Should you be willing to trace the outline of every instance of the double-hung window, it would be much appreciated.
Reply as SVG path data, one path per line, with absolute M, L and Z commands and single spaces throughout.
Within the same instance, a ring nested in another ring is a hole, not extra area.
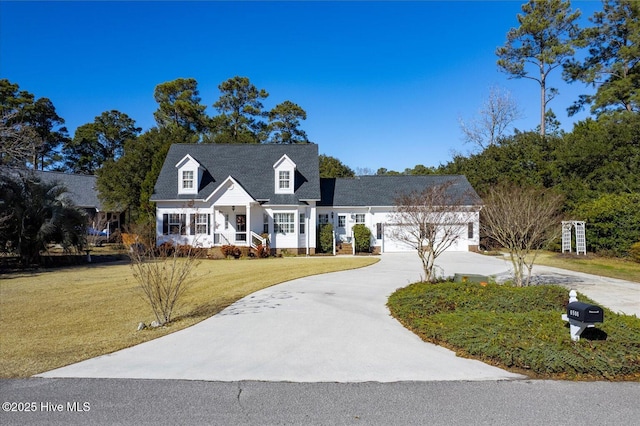
M 299 233 L 301 234 L 305 234 L 305 215 L 304 213 L 300 213 L 299 216 Z
M 194 172 L 191 170 L 185 170 L 187 171 L 182 171 L 182 188 L 185 189 L 193 189 L 194 187 Z
M 295 232 L 295 213 L 274 213 L 274 231 L 277 233 L 281 233 L 286 234 Z
M 163 215 L 163 234 L 168 235 L 186 235 L 186 214 L 170 213 Z
M 191 235 L 198 234 L 209 234 L 209 224 L 210 220 L 209 218 L 209 214 L 203 214 L 197 213 L 199 214 L 191 214 Z
M 356 224 L 364 224 L 365 222 L 365 214 L 356 214 L 355 217 Z
M 289 189 L 290 187 L 290 171 L 281 171 L 283 170 L 279 171 L 279 189 Z

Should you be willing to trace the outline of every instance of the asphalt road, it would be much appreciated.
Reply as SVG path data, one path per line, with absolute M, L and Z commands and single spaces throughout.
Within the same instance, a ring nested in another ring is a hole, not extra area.
M 254 382 L 214 382 L 170 380 L 78 379 L 32 379 L 0 380 L 0 391 L 2 402 L 26 403 L 35 408 L 35 412 L 5 412 L 0 412 L 0 425 L 44 424 L 49 425 L 106 425 L 110 424 L 143 425 L 205 424 L 210 425 L 406 425 L 417 424 L 440 425 L 542 425 L 547 424 L 640 425 L 640 383 L 534 381 L 528 380 L 491 381 L 320 383 Z M 84 411 L 70 411 L 75 407 Z

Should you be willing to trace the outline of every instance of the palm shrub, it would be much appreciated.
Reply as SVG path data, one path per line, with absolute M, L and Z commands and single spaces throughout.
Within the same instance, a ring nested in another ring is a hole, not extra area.
M 49 243 L 60 243 L 66 251 L 74 249 L 81 250 L 86 242 L 86 217 L 83 211 L 77 208 L 73 204 L 65 195 L 67 191 L 65 187 L 55 182 L 45 182 L 27 172 L 21 172 L 11 176 L 7 174 L 0 177 L 0 237 L 0 250 L 17 253 L 23 265 L 39 264 L 41 255 Z
M 371 245 L 371 232 L 367 226 L 363 224 L 356 224 L 353 228 L 354 237 L 355 243 L 355 248 L 357 252 L 369 252 Z

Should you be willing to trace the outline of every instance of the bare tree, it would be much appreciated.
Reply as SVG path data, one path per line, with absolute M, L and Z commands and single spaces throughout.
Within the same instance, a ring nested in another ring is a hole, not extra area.
M 94 216 L 88 225 L 89 225 L 88 229 L 87 242 L 90 246 L 101 246 L 107 239 L 109 237 L 102 232 L 108 225 L 108 213 L 104 212 L 96 212 Z
M 144 299 L 149 303 L 158 324 L 162 325 L 171 321 L 171 317 L 174 309 L 194 279 L 193 274 L 202 257 L 203 249 L 197 248 L 190 245 L 174 245 L 166 243 L 156 248 L 154 243 L 146 245 L 138 241 L 130 247 L 129 251 L 133 275 L 144 295 Z M 144 235 L 144 231 L 132 235 Z
M 465 137 L 465 141 L 476 145 L 481 149 L 497 144 L 499 139 L 505 136 L 506 132 L 515 121 L 523 117 L 522 112 L 515 99 L 512 97 L 510 92 L 497 86 L 490 87 L 489 97 L 484 101 L 478 113 L 477 117 L 468 122 L 460 118 L 459 121 L 460 127 Z
M 461 192 L 455 180 L 446 180 L 444 183 L 427 187 L 421 192 L 414 191 L 400 195 L 395 200 L 395 209 L 390 222 L 392 223 L 390 237 L 407 245 L 416 250 L 422 263 L 425 281 L 433 283 L 437 279 L 434 269 L 436 258 L 457 242 L 468 228 L 468 223 L 476 221 L 480 207 L 480 200 L 474 192 Z
M 526 188 L 510 185 L 503 185 L 491 189 L 484 199 L 485 206 L 481 214 L 481 228 L 485 235 L 494 240 L 508 250 L 514 270 L 514 282 L 519 287 L 529 285 L 532 269 L 539 250 L 547 247 L 550 242 L 559 236 L 561 219 L 560 211 L 563 201 L 563 197 L 548 190 L 541 190 L 534 188 Z
M 0 164 L 6 164 L 18 166 L 23 166 L 30 159 L 32 152 L 42 144 L 42 141 L 33 128 L 17 121 L 18 112 L 3 112 L 0 118 Z

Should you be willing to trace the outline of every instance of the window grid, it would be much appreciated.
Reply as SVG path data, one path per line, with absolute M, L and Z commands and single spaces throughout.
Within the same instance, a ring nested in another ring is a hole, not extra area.
M 365 214 L 356 214 L 355 216 L 356 220 L 356 224 L 364 224 L 365 222 Z
M 279 171 L 279 189 L 289 189 L 290 187 L 290 172 L 288 171 Z
M 274 213 L 274 231 L 277 233 L 282 233 L 286 234 L 295 232 L 295 218 L 294 213 Z
M 184 226 L 182 222 L 183 220 L 183 215 L 175 213 L 170 213 L 168 216 L 168 226 L 169 234 L 174 235 L 179 235 L 184 234 Z
M 196 234 L 208 234 L 208 214 L 196 214 L 195 223 L 195 230 Z
M 194 172 L 192 171 L 184 171 L 182 172 L 182 176 L 183 186 L 182 184 L 183 189 L 193 189 L 194 185 Z

